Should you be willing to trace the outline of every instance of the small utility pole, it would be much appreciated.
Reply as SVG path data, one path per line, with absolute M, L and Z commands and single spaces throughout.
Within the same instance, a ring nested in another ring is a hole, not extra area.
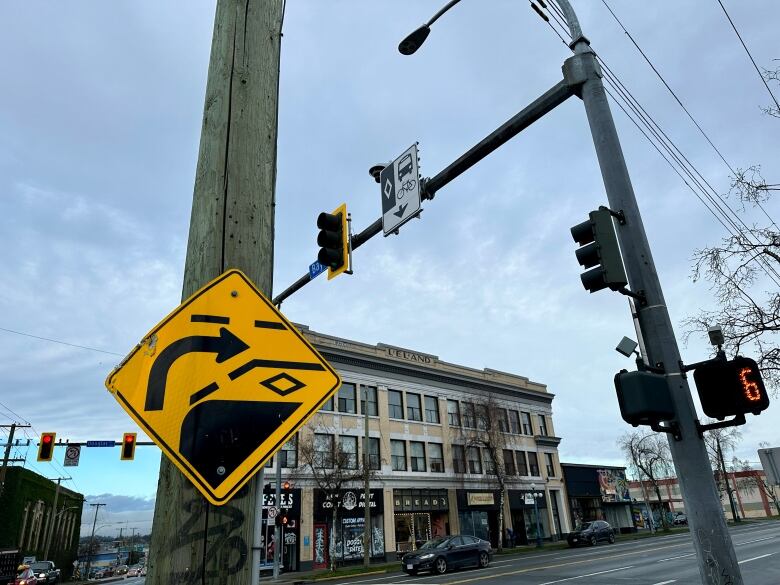
M 9 435 L 8 440 L 5 446 L 4 456 L 0 468 L 0 494 L 2 494 L 4 487 L 6 475 L 6 470 L 9 463 L 16 462 L 21 462 L 25 459 L 11 459 L 10 456 L 11 447 L 13 446 L 13 440 L 16 428 L 30 428 L 30 425 L 21 425 L 14 423 L 10 425 L 0 425 L 0 428 L 9 428 Z
M 273 256 L 280 48 L 284 0 L 217 0 L 188 242 L 182 294 L 183 300 L 231 267 L 242 270 L 268 298 L 272 297 Z M 255 514 L 261 514 L 256 477 L 220 508 L 212 507 L 165 456 L 161 462 L 147 580 L 148 585 L 168 585 L 174 583 L 249 585 L 252 577 L 252 549 Z
M 60 489 L 61 485 L 61 481 L 71 480 L 71 477 L 64 478 L 56 477 L 57 485 L 55 490 L 55 494 L 52 511 L 48 525 L 48 528 L 45 541 L 44 554 L 44 559 L 48 561 L 48 555 L 57 514 L 57 507 Z
M 278 523 L 275 523 L 274 530 L 274 550 L 273 573 L 273 580 L 278 579 L 280 571 L 280 561 L 281 547 L 282 545 L 281 528 Z M 281 463 L 278 453 L 276 459 L 275 506 L 277 509 L 277 517 L 279 517 L 281 506 Z
M 364 500 L 365 504 L 364 515 L 364 566 L 369 568 L 370 562 L 371 537 L 370 514 L 370 496 L 369 473 L 370 469 L 369 428 L 369 411 L 368 390 L 367 386 L 363 385 L 364 395 L 364 461 Z
M 106 505 L 102 503 L 98 503 L 94 504 L 88 504 L 95 508 L 95 512 L 89 546 L 88 551 L 88 556 L 84 579 L 89 579 L 90 569 L 91 567 L 92 551 L 94 544 L 94 537 L 96 524 L 99 508 Z

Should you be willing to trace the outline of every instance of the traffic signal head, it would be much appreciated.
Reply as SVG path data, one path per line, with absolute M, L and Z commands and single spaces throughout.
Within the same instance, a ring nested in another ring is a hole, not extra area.
M 664 421 L 675 419 L 675 411 L 668 382 L 664 375 L 641 371 L 630 372 L 623 370 L 615 375 L 614 379 L 621 415 L 624 420 L 633 426 L 646 425 L 652 425 Z
M 317 226 L 320 230 L 316 243 L 320 246 L 318 257 L 319 263 L 328 267 L 328 280 L 347 270 L 348 266 L 349 244 L 349 232 L 347 224 L 347 215 L 346 204 L 343 204 L 331 213 L 320 213 L 317 220 Z
M 291 486 L 290 482 L 288 481 L 284 481 L 282 485 L 282 488 L 285 490 L 289 490 Z
M 757 364 L 754 360 L 739 356 L 731 360 L 714 360 L 698 366 L 694 371 L 694 378 L 704 413 L 710 417 L 721 420 L 729 416 L 750 413 L 757 415 L 769 406 L 769 398 Z
M 39 448 L 38 452 L 37 461 L 45 461 L 47 462 L 52 460 L 55 442 L 56 433 L 50 432 L 48 433 L 42 433 L 39 444 Z
M 123 439 L 121 447 L 121 460 L 134 460 L 134 453 L 136 445 L 136 433 L 126 433 L 123 435 Z
M 607 209 L 600 209 L 589 213 L 589 219 L 571 228 L 572 238 L 583 247 L 576 250 L 576 256 L 580 265 L 590 269 L 580 276 L 584 287 L 592 293 L 605 288 L 619 290 L 628 284 L 615 232 L 611 212 Z

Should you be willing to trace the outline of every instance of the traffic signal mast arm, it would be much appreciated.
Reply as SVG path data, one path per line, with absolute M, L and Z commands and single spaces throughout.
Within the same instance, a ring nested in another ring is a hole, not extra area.
M 438 191 L 533 123 L 573 96 L 577 94 L 581 85 L 585 82 L 585 77 L 562 80 L 494 131 L 433 177 L 421 180 L 421 200 L 432 200 Z M 361 232 L 352 236 L 351 247 L 353 251 L 384 230 L 381 216 Z M 313 278 L 307 273 L 271 300 L 277 307 L 290 296 L 302 288 Z

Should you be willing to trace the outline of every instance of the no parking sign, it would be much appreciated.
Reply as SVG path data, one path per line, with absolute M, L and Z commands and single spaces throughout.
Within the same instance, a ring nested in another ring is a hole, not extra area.
M 81 446 L 68 446 L 65 451 L 64 466 L 78 466 L 80 457 Z

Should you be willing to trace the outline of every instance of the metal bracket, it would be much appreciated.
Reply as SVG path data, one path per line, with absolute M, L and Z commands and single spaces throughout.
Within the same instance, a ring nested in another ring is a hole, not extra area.
M 727 361 L 726 353 L 722 350 L 719 350 L 716 355 L 716 357 L 711 359 L 702 361 L 687 365 L 688 366 L 684 365 L 682 361 L 680 361 L 680 366 L 683 373 L 694 369 L 700 366 L 718 361 Z
M 668 425 L 662 426 L 659 421 L 650 425 L 651 429 L 657 432 L 663 432 L 671 434 L 676 441 L 680 441 L 682 438 L 679 425 L 676 421 L 671 421 Z
M 611 215 L 617 219 L 620 225 L 625 225 L 626 223 L 625 215 L 622 209 L 617 212 L 607 207 L 602 205 L 603 206 L 599 206 L 599 209 L 608 211 Z
M 638 357 L 636 360 L 637 369 L 640 371 L 647 371 L 652 373 L 661 374 L 666 374 L 666 371 L 664 367 L 662 362 L 658 362 L 655 366 L 651 366 L 645 363 L 641 357 Z
M 647 306 L 647 300 L 643 290 L 641 290 L 634 292 L 630 290 L 626 287 L 622 287 L 621 289 L 614 289 L 621 294 L 637 299 L 642 306 Z
M 696 421 L 696 427 L 700 437 L 702 437 L 705 431 L 714 429 L 734 426 L 738 426 L 746 424 L 746 419 L 744 413 L 736 415 L 733 419 L 705 425 L 703 425 Z
M 420 178 L 420 192 L 422 200 L 433 200 L 435 196 L 435 191 L 430 191 L 429 193 L 428 187 L 428 183 L 430 179 L 426 177 L 422 177 L 424 178 Z
M 348 235 L 348 255 L 349 269 L 345 270 L 344 273 L 351 275 L 353 274 L 352 253 L 352 222 L 351 213 L 347 213 Z

